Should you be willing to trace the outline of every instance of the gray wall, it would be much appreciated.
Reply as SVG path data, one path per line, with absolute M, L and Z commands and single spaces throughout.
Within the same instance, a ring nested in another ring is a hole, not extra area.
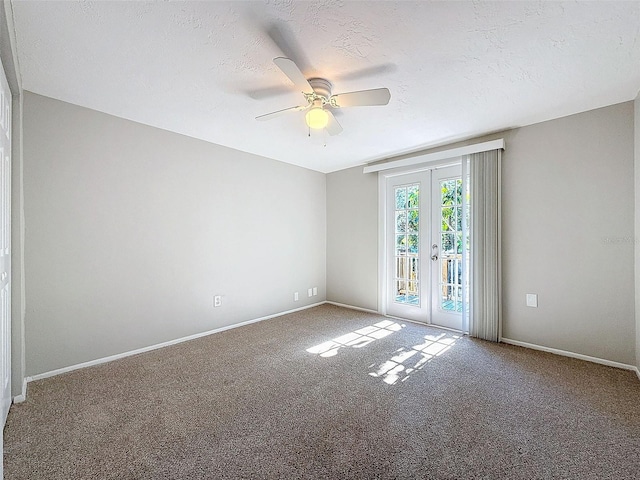
M 634 318 L 634 268 L 633 264 L 634 206 L 633 101 L 505 132 L 447 147 L 505 137 L 507 148 L 503 155 L 503 239 L 504 337 L 530 343 L 630 364 L 635 363 Z M 367 254 L 347 257 L 339 251 L 349 241 L 329 243 L 328 256 L 329 284 L 336 278 L 347 278 L 355 281 L 342 283 L 339 294 L 331 287 L 327 299 L 371 309 L 377 286 L 369 281 L 366 293 L 350 272 L 361 272 L 372 276 L 377 267 L 377 236 L 369 233 L 376 231 L 377 213 L 377 183 L 355 169 L 329 174 L 328 189 L 327 231 L 333 236 L 339 230 L 344 238 L 359 240 L 358 247 Z M 369 222 L 349 225 L 353 212 L 343 206 L 353 200 L 352 190 L 370 200 L 358 204 L 358 215 Z M 539 308 L 525 307 L 525 293 L 538 293 Z
M 25 253 L 27 305 L 26 316 L 27 375 L 33 375 L 318 302 L 325 299 L 326 269 L 326 180 L 323 174 L 142 125 L 27 92 L 24 96 L 24 184 L 26 232 Z M 223 295 L 223 306 L 213 309 L 213 294 Z M 319 296 L 308 298 L 306 291 L 317 285 Z M 293 291 L 300 291 L 300 301 L 293 302 Z
M 378 249 L 377 174 L 362 175 L 362 166 L 327 174 L 327 297 L 332 301 L 377 311 L 378 268 L 377 261 Z
M 506 135 L 507 145 L 503 165 L 503 239 L 504 337 L 625 363 L 632 364 L 635 356 L 634 325 L 633 221 L 634 216 L 633 151 L 633 104 L 628 102 L 511 131 Z M 525 307 L 525 293 L 538 293 L 539 309 Z

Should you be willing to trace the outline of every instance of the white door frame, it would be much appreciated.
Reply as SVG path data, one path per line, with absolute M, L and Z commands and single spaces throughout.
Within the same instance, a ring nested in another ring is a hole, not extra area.
M 0 207 L 0 331 L 0 399 L 3 430 L 11 403 L 11 263 L 11 190 L 12 178 L 11 174 L 12 144 L 12 95 L 1 60 L 0 61 L 0 179 L 1 184 Z M 3 460 L 3 438 L 0 436 L 0 456 Z M 3 464 L 0 464 L 0 476 L 3 476 Z
M 387 241 L 387 198 L 388 194 L 387 187 L 387 178 L 392 177 L 420 172 L 435 169 L 433 168 L 451 166 L 461 164 L 463 158 L 458 156 L 452 158 L 442 159 L 422 164 L 418 166 L 404 167 L 393 169 L 382 170 L 378 171 L 378 313 L 384 315 L 388 315 L 387 311 L 388 307 L 387 300 L 388 278 L 387 255 L 388 242 Z

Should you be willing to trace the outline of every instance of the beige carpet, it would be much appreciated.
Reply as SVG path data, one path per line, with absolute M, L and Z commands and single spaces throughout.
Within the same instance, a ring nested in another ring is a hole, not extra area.
M 11 407 L 5 433 L 5 479 L 321 479 L 499 479 L 551 479 L 637 479 L 640 475 L 640 383 L 634 373 L 510 346 L 457 337 L 449 332 L 327 305 L 29 384 L 27 402 Z

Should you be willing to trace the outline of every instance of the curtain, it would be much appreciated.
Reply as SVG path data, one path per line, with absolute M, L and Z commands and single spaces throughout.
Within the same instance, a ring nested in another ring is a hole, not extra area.
M 469 155 L 470 222 L 469 229 L 470 257 L 469 261 L 470 265 L 469 279 L 470 289 L 468 327 L 469 334 L 474 337 L 497 342 L 501 334 L 501 298 L 500 231 L 500 172 L 501 150 L 492 150 Z

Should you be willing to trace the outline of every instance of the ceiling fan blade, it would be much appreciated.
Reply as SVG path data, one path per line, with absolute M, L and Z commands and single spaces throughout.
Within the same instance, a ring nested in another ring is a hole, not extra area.
M 343 129 L 336 119 L 332 112 L 328 110 L 324 110 L 328 113 L 328 122 L 325 128 L 330 135 L 337 135 L 341 133 Z
M 273 61 L 292 82 L 298 90 L 299 89 L 302 93 L 313 93 L 313 89 L 304 75 L 293 61 L 285 57 L 276 57 Z
M 260 121 L 269 120 L 276 117 L 289 112 L 306 110 L 310 106 L 308 105 L 304 106 L 300 106 L 292 107 L 265 114 L 256 117 L 256 120 Z
M 391 73 L 397 71 L 397 66 L 392 63 L 386 63 L 378 65 L 369 67 L 347 73 L 341 74 L 332 78 L 341 81 L 362 79 L 363 78 L 380 75 L 384 73 Z
M 377 88 L 379 89 L 374 89 L 338 94 L 331 96 L 331 105 L 341 108 L 356 106 L 364 106 L 387 105 L 390 99 L 390 91 L 386 88 Z

